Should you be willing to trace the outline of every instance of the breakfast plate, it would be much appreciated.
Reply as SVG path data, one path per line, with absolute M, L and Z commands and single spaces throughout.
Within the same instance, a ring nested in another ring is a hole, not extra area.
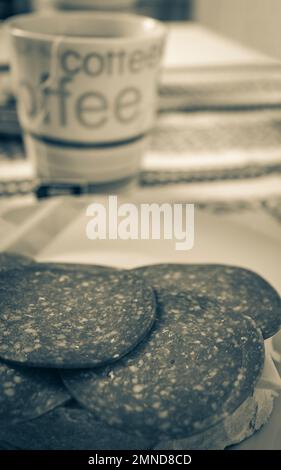
M 171 239 L 164 239 L 164 219 L 160 217 L 159 239 L 143 239 L 139 236 L 126 240 L 109 236 L 109 232 L 101 239 L 89 239 L 89 223 L 93 218 L 98 206 L 104 208 L 106 216 L 109 205 L 109 197 L 100 195 L 76 199 L 69 197 L 54 198 L 40 203 L 35 203 L 27 207 L 22 206 L 2 213 L 0 224 L 6 225 L 0 240 L 0 251 L 5 250 L 28 255 L 41 262 L 55 262 L 99 264 L 124 268 L 130 268 L 147 264 L 168 263 L 210 263 L 229 264 L 246 268 L 254 271 L 262 276 L 281 292 L 280 268 L 281 262 L 281 227 L 275 219 L 260 209 L 256 211 L 248 210 L 219 214 L 207 209 L 194 208 L 194 220 L 192 212 L 186 213 L 184 203 L 182 207 L 182 227 L 189 239 L 189 250 L 177 250 L 177 234 L 173 231 Z M 237 449 L 281 449 L 281 397 L 275 399 L 274 411 L 268 423 L 251 437 L 235 447 Z M 131 197 L 120 196 L 116 201 L 119 209 L 122 204 L 132 204 L 136 216 L 135 223 L 140 223 L 141 208 L 143 204 L 159 204 L 167 201 L 164 196 L 155 196 L 153 192 L 143 190 Z M 281 351 L 281 341 L 278 337 L 273 340 L 277 350 Z M 173 201 L 179 205 L 181 200 Z M 116 221 L 118 225 L 118 212 Z

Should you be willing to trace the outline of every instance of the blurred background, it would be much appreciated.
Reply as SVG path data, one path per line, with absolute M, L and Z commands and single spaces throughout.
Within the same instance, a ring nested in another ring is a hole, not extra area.
M 46 12 L 53 9 L 66 10 L 86 9 L 131 12 L 148 15 L 165 21 L 169 30 L 168 40 L 159 90 L 159 111 L 158 120 L 152 135 L 150 149 L 144 160 L 141 178 L 142 185 L 176 185 L 195 197 L 219 199 L 225 201 L 236 197 L 242 199 L 242 205 L 249 204 L 251 200 L 274 198 L 274 205 L 281 221 L 281 180 L 281 0 L 275 0 L 0 0 L 0 22 L 12 15 L 37 10 Z M 24 155 L 9 71 L 8 47 L 0 27 L 0 194 L 29 193 L 34 186 L 33 171 Z
M 281 16 L 281 0 L 179 0 L 53 0 L 0 0 L 0 20 L 13 14 L 25 12 L 34 9 L 46 9 L 50 8 L 69 9 L 96 9 L 103 9 L 130 10 L 166 21 L 196 20 L 222 33 L 271 55 L 281 58 L 281 30 L 280 26 Z
M 32 9 L 56 8 L 68 10 L 83 9 L 100 9 L 133 10 L 140 13 L 158 18 L 162 20 L 180 20 L 191 18 L 192 0 L 79 0 L 0 0 L 0 14 L 2 19 L 16 12 L 30 11 Z

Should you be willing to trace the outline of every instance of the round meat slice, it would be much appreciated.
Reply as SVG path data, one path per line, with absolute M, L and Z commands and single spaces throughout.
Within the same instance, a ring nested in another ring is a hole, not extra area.
M 23 275 L 21 270 L 11 270 L 0 274 L 0 356 L 4 359 L 25 365 L 41 367 L 58 367 L 75 368 L 96 366 L 117 360 L 137 345 L 149 331 L 155 319 L 155 302 L 153 290 L 139 277 L 129 272 L 114 271 L 104 272 L 94 275 L 86 270 L 73 269 L 68 271 L 54 268 L 34 265 L 26 267 Z
M 162 294 L 158 307 L 158 317 L 150 335 L 132 352 L 112 366 L 97 370 L 73 371 L 64 371 L 61 376 L 71 395 L 100 418 L 109 424 L 142 436 L 164 438 L 176 438 L 185 437 L 204 430 L 220 421 L 237 409 L 252 392 L 263 368 L 264 358 L 264 346 L 261 334 L 251 319 L 235 313 L 221 315 L 217 304 L 211 300 L 192 294 Z
M 10 426 L 0 429 L 0 437 L 17 447 L 24 450 L 113 450 L 118 450 L 149 449 L 149 440 L 128 434 L 96 420 L 91 413 L 77 406 L 66 406 L 60 407 L 38 418 L 16 426 Z
M 34 262 L 31 258 L 21 255 L 12 253 L 4 252 L 0 252 L 0 273 L 9 269 L 22 268 L 31 264 Z
M 22 368 L 18 366 L 13 366 L 0 362 L 0 426 L 22 422 L 39 416 L 68 401 L 70 397 L 61 380 L 57 372 L 52 371 Z
M 64 263 L 56 263 L 49 262 L 47 263 L 38 263 L 38 265 L 48 268 L 52 269 L 54 268 L 68 271 L 68 272 L 72 270 L 85 271 L 92 274 L 93 275 L 97 275 L 102 274 L 108 272 L 116 271 L 116 268 L 108 266 L 98 265 L 86 264 Z
M 279 295 L 268 282 L 258 275 L 251 271 L 242 268 L 224 265 L 212 265 L 164 264 L 144 267 L 136 269 L 135 272 L 142 276 L 156 290 L 159 295 L 162 289 L 174 292 L 195 292 L 199 295 L 207 295 L 212 298 L 221 303 L 221 308 L 224 308 L 226 312 L 233 311 L 249 316 L 254 319 L 261 330 L 265 339 L 274 335 L 281 328 L 281 304 Z

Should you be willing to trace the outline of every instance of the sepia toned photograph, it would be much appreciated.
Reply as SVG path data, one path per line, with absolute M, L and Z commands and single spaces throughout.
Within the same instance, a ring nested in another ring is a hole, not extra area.
M 226 463 L 251 451 L 251 460 L 258 451 L 281 451 L 281 8 L 281 2 L 273 0 L 0 0 L 0 464 L 32 463 L 34 458 L 56 463 L 60 455 L 88 465 L 191 465 L 207 458 L 207 451 L 226 451 L 212 454 Z M 276 452 L 266 453 L 267 462 Z

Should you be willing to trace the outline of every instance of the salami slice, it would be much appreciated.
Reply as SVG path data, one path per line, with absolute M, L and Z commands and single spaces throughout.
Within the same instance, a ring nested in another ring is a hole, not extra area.
M 31 265 L 24 268 L 24 274 L 19 270 L 10 270 L 0 274 L 0 356 L 9 361 L 31 366 L 76 368 L 97 366 L 115 361 L 135 347 L 151 328 L 155 318 L 155 301 L 153 291 L 141 278 L 130 272 L 112 271 L 103 271 L 96 274 L 83 269 L 62 270 L 54 267 L 38 265 Z
M 220 312 L 220 306 L 211 299 L 192 293 L 163 293 L 158 300 L 158 316 L 151 333 L 135 350 L 112 366 L 97 370 L 71 371 L 62 371 L 62 377 L 71 395 L 108 424 L 153 439 L 185 437 L 200 432 L 217 423 L 235 411 L 253 391 L 262 370 L 264 361 L 264 346 L 260 331 L 256 327 L 252 319 L 233 312 L 228 315 Z
M 9 269 L 21 268 L 25 266 L 30 265 L 34 261 L 30 258 L 22 255 L 4 252 L 0 252 L 0 273 Z
M 35 418 L 47 412 L 69 400 L 70 396 L 63 385 L 57 372 L 44 370 L 22 368 L 18 366 L 13 366 L 0 362 L 0 427 L 4 424 L 13 424 Z
M 253 272 L 245 269 L 231 266 L 221 265 L 212 265 L 164 264 L 144 267 L 136 269 L 135 272 L 142 276 L 146 280 L 155 288 L 159 294 L 161 289 L 177 292 L 195 292 L 199 295 L 207 295 L 213 298 L 221 304 L 221 308 L 226 312 L 234 311 L 249 316 L 255 320 L 257 325 L 261 330 L 265 339 L 274 335 L 281 328 L 281 308 L 280 297 L 270 284 L 261 277 Z
M 134 436 L 113 428 L 95 419 L 93 415 L 88 411 L 77 406 L 70 407 L 66 406 L 62 406 L 38 418 L 16 426 L 9 426 L 0 430 L 0 435 L 15 446 L 24 450 L 113 450 L 119 450 L 148 449 L 148 440 Z

